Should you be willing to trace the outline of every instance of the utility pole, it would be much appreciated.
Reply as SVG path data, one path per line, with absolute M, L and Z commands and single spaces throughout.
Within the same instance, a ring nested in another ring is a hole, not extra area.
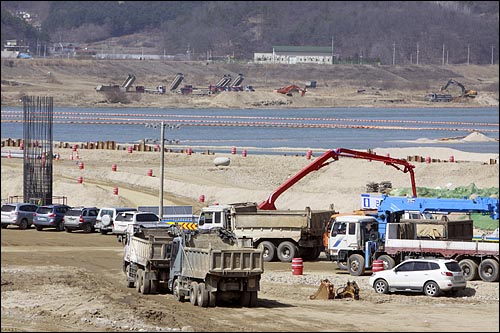
M 161 149 L 160 170 L 160 180 L 159 201 L 159 215 L 161 223 L 163 220 L 163 196 L 164 176 L 164 155 L 165 145 L 164 147 L 165 141 L 165 132 L 164 134 L 165 128 L 164 130 L 165 125 L 163 121 L 161 123 Z
M 419 62 L 419 45 L 417 42 L 416 47 L 417 47 L 416 52 L 416 63 L 418 66 Z
M 494 63 L 494 47 L 492 44 L 491 49 L 491 65 L 495 64 Z
M 471 64 L 470 63 L 470 44 L 468 44 L 467 51 L 467 65 Z
M 334 64 L 334 38 L 332 35 L 331 50 L 331 63 Z
M 444 67 L 445 63 L 445 45 L 443 42 L 442 55 L 442 64 Z
M 392 64 L 394 67 L 395 63 L 395 50 L 396 44 L 397 43 L 393 42 L 393 55 Z

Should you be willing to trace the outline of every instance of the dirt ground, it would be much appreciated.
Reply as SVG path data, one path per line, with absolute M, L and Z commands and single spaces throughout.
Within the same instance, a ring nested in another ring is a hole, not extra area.
M 499 295 L 498 283 L 469 282 L 466 290 L 455 297 L 432 298 L 415 294 L 378 295 L 368 285 L 369 273 L 361 277 L 353 277 L 336 270 L 336 265 L 323 259 L 315 262 L 305 262 L 303 275 L 293 275 L 290 264 L 282 263 L 266 263 L 257 308 L 245 308 L 231 304 L 223 304 L 213 308 L 203 308 L 191 305 L 188 301 L 180 304 L 171 294 L 142 295 L 126 287 L 124 276 L 121 270 L 122 246 L 113 235 L 56 232 L 49 229 L 39 232 L 32 228 L 24 231 L 10 227 L 1 231 L 2 270 L 1 275 L 1 331 L 6 331 L 188 331 L 287 331 L 291 332 L 318 331 L 376 331 L 399 332 L 403 331 L 426 332 L 452 331 L 471 332 L 498 331 Z M 348 281 L 356 281 L 360 288 L 360 299 L 312 300 L 308 298 L 317 290 L 321 279 L 329 278 L 336 288 L 345 287 Z
M 369 107 L 385 108 L 432 107 L 499 107 L 499 86 L 498 66 L 459 65 L 445 66 L 365 66 L 347 65 L 330 66 L 320 65 L 301 65 L 295 66 L 272 64 L 266 65 L 250 63 L 213 63 L 172 61 L 98 60 L 48 59 L 14 59 L 1 61 L 1 105 L 6 106 L 23 106 L 19 99 L 23 96 L 54 96 L 54 107 L 144 107 L 167 108 L 304 108 Z M 225 74 L 235 77 L 240 73 L 244 75 L 242 86 L 253 85 L 255 92 L 223 92 L 211 95 L 200 95 L 210 84 L 214 84 Z M 460 82 L 467 88 L 478 91 L 477 98 L 460 98 L 461 90 L 455 86 L 448 88 L 447 92 L 456 98 L 450 103 L 436 103 L 423 100 L 425 95 L 439 90 L 451 77 Z M 95 91 L 98 85 L 121 85 L 130 72 L 137 77 L 130 91 L 119 98 L 102 93 Z M 196 88 L 191 96 L 169 91 L 170 84 L 178 72 L 183 73 L 185 78 L 180 87 L 190 83 Z M 297 93 L 287 96 L 274 91 L 292 84 L 302 87 L 310 80 L 317 80 L 317 88 L 308 88 L 304 96 Z M 166 85 L 167 94 L 134 93 L 135 87 L 141 85 L 153 91 L 159 85 Z
M 26 231 L 11 227 L 1 230 L 1 331 L 8 331 L 314 331 L 413 331 L 417 332 L 456 331 L 499 331 L 499 283 L 469 282 L 466 290 L 455 297 L 434 298 L 413 294 L 378 295 L 368 285 L 369 274 L 355 278 L 336 269 L 336 265 L 321 258 L 315 262 L 305 262 L 303 276 L 292 275 L 291 263 L 265 263 L 257 308 L 243 308 L 238 305 L 221 304 L 215 308 L 194 307 L 189 302 L 178 303 L 171 294 L 142 295 L 126 287 L 122 270 L 122 246 L 113 235 L 56 232 L 49 229 L 40 232 L 32 228 Z M 213 166 L 215 155 L 167 153 L 166 158 L 165 197 L 164 204 L 192 204 L 196 212 L 202 205 L 216 202 L 261 201 L 287 178 L 311 162 L 301 156 L 246 156 L 217 154 L 231 159 L 229 167 Z M 68 158 L 71 149 L 58 149 L 62 159 L 54 162 L 54 195 L 67 196 L 69 205 L 123 206 L 157 205 L 158 174 L 156 168 L 152 177 L 146 177 L 146 169 L 159 164 L 158 154 L 142 152 L 79 150 L 80 158 L 85 164 L 83 171 Z M 344 212 L 358 208 L 359 193 L 363 193 L 367 182 L 391 179 L 395 188 L 408 187 L 409 177 L 382 164 L 347 159 L 337 161 L 334 166 L 312 174 L 289 190 L 277 203 L 279 209 L 302 209 L 309 204 L 314 209 L 324 209 L 333 202 L 337 210 Z M 425 187 L 433 187 L 451 182 L 456 186 L 466 186 L 473 182 L 480 188 L 497 186 L 499 166 L 483 163 L 489 160 L 491 154 L 475 154 L 429 148 L 433 157 L 444 158 L 455 154 L 458 163 L 417 163 L 416 168 L 417 185 Z M 345 287 L 347 282 L 354 280 L 361 288 L 360 299 L 309 300 L 325 277 L 337 288 Z M 22 193 L 22 160 L 2 158 L 2 198 Z M 395 157 L 405 157 L 416 150 L 387 150 Z M 197 202 L 200 194 L 206 194 L 206 203 Z M 111 171 L 111 164 L 118 161 L 118 172 Z M 119 186 L 119 195 L 112 195 L 113 186 Z M 76 183 L 77 175 L 83 175 L 83 184 Z

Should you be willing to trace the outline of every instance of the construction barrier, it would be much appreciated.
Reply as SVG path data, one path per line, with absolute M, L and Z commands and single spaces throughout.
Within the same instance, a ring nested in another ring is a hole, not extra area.
M 149 169 L 147 173 L 148 176 L 153 176 L 153 170 L 151 169 Z
M 116 186 L 113 190 L 113 194 L 116 195 L 118 195 L 118 189 Z
M 112 164 L 112 171 L 117 171 L 117 165 L 116 164 Z
M 303 259 L 301 258 L 293 258 L 292 261 L 292 274 L 295 275 L 302 275 L 303 273 Z
M 384 264 L 383 260 L 374 260 L 372 264 L 372 272 L 376 272 L 384 270 Z

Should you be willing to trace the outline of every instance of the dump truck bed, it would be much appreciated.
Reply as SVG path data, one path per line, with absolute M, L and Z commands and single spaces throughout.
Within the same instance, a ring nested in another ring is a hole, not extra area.
M 152 263 L 156 266 L 160 266 L 169 265 L 170 261 L 172 243 L 173 239 L 166 230 L 154 229 L 145 229 L 143 234 L 139 236 L 134 236 L 130 238 L 129 251 L 130 249 L 130 261 L 132 261 L 145 266 L 149 263 Z

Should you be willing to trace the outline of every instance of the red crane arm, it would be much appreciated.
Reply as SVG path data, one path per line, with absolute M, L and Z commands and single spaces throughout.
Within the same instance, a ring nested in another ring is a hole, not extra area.
M 382 162 L 395 168 L 405 173 L 409 172 L 411 180 L 413 196 L 417 197 L 414 173 L 414 166 L 405 160 L 388 157 L 375 154 L 342 148 L 334 149 L 326 152 L 289 179 L 270 194 L 266 201 L 262 202 L 259 206 L 259 209 L 266 210 L 276 210 L 275 202 L 279 196 L 300 180 L 310 173 L 318 170 L 331 163 L 326 161 L 331 158 L 335 161 L 339 159 L 340 156 L 378 161 Z M 405 166 L 403 169 L 398 166 L 399 165 Z

